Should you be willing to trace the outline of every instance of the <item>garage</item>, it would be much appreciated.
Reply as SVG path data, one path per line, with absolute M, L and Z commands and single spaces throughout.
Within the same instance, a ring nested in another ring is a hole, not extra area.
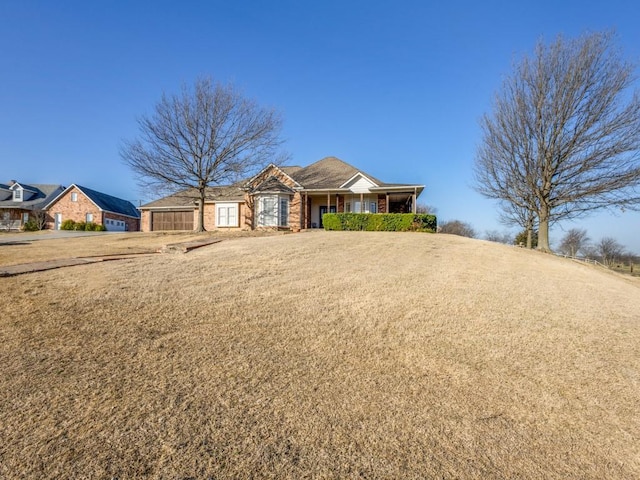
M 182 210 L 180 211 L 171 211 L 151 212 L 151 229 L 154 231 L 179 230 L 194 230 L 194 210 Z

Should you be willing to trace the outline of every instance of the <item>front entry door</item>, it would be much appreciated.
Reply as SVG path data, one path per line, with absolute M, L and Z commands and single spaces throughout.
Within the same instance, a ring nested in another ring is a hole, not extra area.
M 319 209 L 319 227 L 323 229 L 323 222 L 322 218 L 324 214 L 328 213 L 327 208 L 327 206 L 320 206 Z M 336 206 L 330 206 L 329 213 L 336 213 Z

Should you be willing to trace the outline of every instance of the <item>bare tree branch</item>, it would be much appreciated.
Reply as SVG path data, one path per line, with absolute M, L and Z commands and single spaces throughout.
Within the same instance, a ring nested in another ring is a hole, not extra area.
M 282 122 L 281 116 L 275 110 L 261 107 L 254 101 L 243 97 L 232 85 L 214 84 L 211 79 L 197 79 L 192 89 L 184 85 L 180 94 L 171 96 L 164 95 L 156 105 L 152 115 L 142 117 L 138 120 L 140 135 L 136 140 L 123 142 L 120 152 L 121 158 L 138 176 L 138 184 L 144 188 L 151 188 L 158 192 L 174 192 L 181 189 L 194 188 L 199 192 L 199 216 L 197 230 L 204 231 L 204 205 L 206 188 L 215 185 L 232 183 L 256 171 L 275 158 L 283 142 L 280 137 Z
M 481 121 L 483 141 L 477 152 L 474 168 L 476 190 L 483 195 L 500 201 L 504 221 L 514 223 L 529 229 L 531 215 L 535 216 L 539 231 L 539 249 L 549 250 L 549 225 L 556 221 L 577 218 L 599 209 L 615 207 L 637 209 L 640 201 L 640 98 L 636 92 L 628 93 L 634 81 L 632 65 L 622 60 L 619 52 L 612 47 L 613 35 L 609 33 L 594 33 L 570 41 L 560 36 L 550 45 L 539 42 L 532 58 L 525 57 L 504 84 L 501 93 L 495 97 L 492 116 L 485 115 Z

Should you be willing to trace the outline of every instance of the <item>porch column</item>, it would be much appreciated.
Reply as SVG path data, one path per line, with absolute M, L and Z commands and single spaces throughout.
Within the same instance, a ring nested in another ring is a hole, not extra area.
M 364 212 L 363 197 L 363 193 L 360 193 L 360 212 L 358 213 L 362 213 Z
M 305 192 L 304 197 L 304 214 L 303 212 L 304 220 L 304 228 L 307 229 L 308 227 L 308 194 L 309 193 Z
M 414 192 L 412 196 L 412 212 L 414 215 L 417 211 L 416 199 L 417 195 L 416 189 L 414 187 Z
M 390 213 L 390 206 L 389 199 L 389 195 L 390 194 L 386 193 L 386 209 L 385 213 Z
M 331 200 L 330 199 L 330 194 L 328 191 L 327 196 L 327 213 L 330 213 Z
M 339 195 L 340 194 L 336 193 L 336 213 L 339 213 Z

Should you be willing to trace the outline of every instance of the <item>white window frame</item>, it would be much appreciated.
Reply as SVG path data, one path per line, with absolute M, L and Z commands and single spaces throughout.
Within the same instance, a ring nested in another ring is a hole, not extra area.
M 23 189 L 19 187 L 13 190 L 13 201 L 20 202 L 24 201 L 23 200 Z
M 287 195 L 280 195 L 274 194 L 272 195 L 261 195 L 256 198 L 255 206 L 255 223 L 257 227 L 289 227 L 290 205 L 290 197 Z M 267 210 L 271 210 L 269 213 Z
M 289 217 L 290 201 L 288 196 L 279 196 L 278 207 L 278 227 L 289 227 Z
M 29 213 L 25 212 L 23 212 L 22 217 L 22 223 L 25 224 L 29 221 Z
M 216 203 L 216 207 L 215 214 L 216 227 L 224 228 L 228 228 L 239 227 L 239 213 L 240 209 L 238 203 Z M 228 214 L 233 210 L 233 216 Z
M 88 223 L 93 222 L 93 213 L 86 213 L 85 218 L 85 222 Z
M 71 192 L 71 201 L 73 202 L 77 202 L 78 200 L 78 196 L 77 192 Z

